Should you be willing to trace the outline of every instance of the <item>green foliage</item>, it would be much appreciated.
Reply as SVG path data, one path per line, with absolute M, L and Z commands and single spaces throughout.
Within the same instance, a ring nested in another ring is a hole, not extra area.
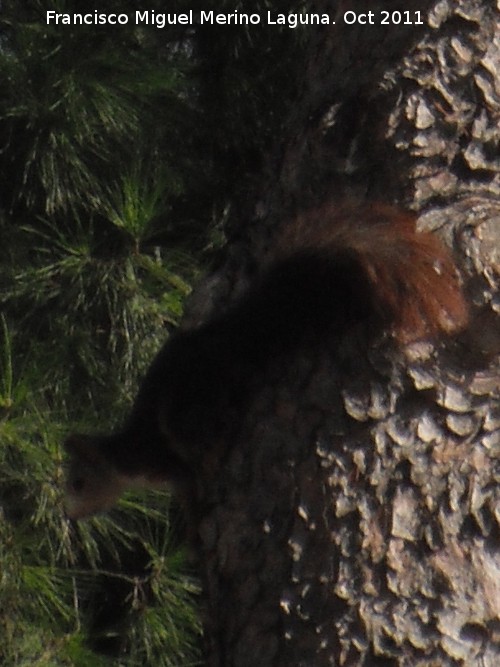
M 194 665 L 199 654 L 199 623 L 196 610 L 197 587 L 174 539 L 169 506 L 162 494 L 152 494 L 141 501 L 129 499 L 113 514 L 75 526 L 64 517 L 64 461 L 60 447 L 71 421 L 81 429 L 110 428 L 131 401 L 140 374 L 165 338 L 165 327 L 177 324 L 196 269 L 190 249 L 182 241 L 171 248 L 167 238 L 174 199 L 182 195 L 185 177 L 184 161 L 176 155 L 176 127 L 154 127 L 158 104 L 166 105 L 165 120 L 190 116 L 180 86 L 182 57 L 173 57 L 167 66 L 139 47 L 133 34 L 116 41 L 116 35 L 90 30 L 57 30 L 43 23 L 44 8 L 70 9 L 71 3 L 32 0 L 25 3 L 6 2 L 0 20 L 3 37 L 0 48 L 0 180 L 0 233 L 5 242 L 0 249 L 0 514 L 0 664 L 49 666 L 144 665 Z M 174 139 L 161 157 L 155 145 L 167 130 Z M 153 540 L 150 527 L 155 525 L 158 539 Z
M 166 187 L 167 182 L 171 183 L 173 179 L 168 180 L 163 173 L 152 175 L 141 173 L 141 166 L 135 166 L 130 173 L 123 175 L 121 180 L 111 191 L 105 209 L 109 221 L 118 228 L 123 230 L 133 243 L 134 250 L 138 253 L 141 242 L 146 240 L 151 236 L 154 223 L 158 221 L 165 208 L 167 196 Z
M 11 341 L 5 318 L 2 314 L 0 318 L 2 336 L 0 350 L 0 409 L 8 409 L 12 406 L 13 400 L 12 392 L 13 388 L 13 375 L 12 366 Z
M 131 160 L 139 149 L 154 138 L 154 107 L 160 102 L 170 107 L 170 115 L 187 113 L 180 92 L 178 63 L 168 68 L 162 67 L 136 47 L 133 35 L 128 35 L 128 40 L 114 40 L 115 35 L 98 27 L 59 27 L 45 24 L 45 7 L 61 9 L 61 2 L 31 2 L 32 8 L 14 6 L 0 24 L 8 39 L 0 54 L 0 136 L 5 158 L 1 167 L 10 184 L 11 204 L 21 203 L 48 214 L 82 208 L 89 211 L 99 209 L 105 198 L 105 187 L 117 164 Z
M 119 639 L 121 657 L 116 664 L 129 666 L 139 664 L 162 665 L 195 664 L 198 648 L 199 624 L 193 604 L 199 589 L 189 574 L 167 518 L 170 514 L 168 496 L 157 493 L 141 499 L 128 498 L 111 516 L 97 518 L 77 527 L 70 524 L 63 512 L 63 461 L 60 449 L 61 429 L 48 421 L 45 415 L 33 413 L 29 417 L 19 405 L 0 425 L 0 637 L 0 663 L 14 665 L 98 665 L 102 662 L 89 647 L 89 640 L 96 647 L 104 636 Z M 98 627 L 92 627 L 92 617 L 118 584 L 115 603 L 120 607 L 108 610 L 109 620 L 101 619 Z
M 79 432 L 110 429 L 122 416 L 133 398 L 141 374 L 169 331 L 181 318 L 184 300 L 204 260 L 202 249 L 223 244 L 222 226 L 246 192 L 247 183 L 261 167 L 270 145 L 278 140 L 298 84 L 292 72 L 300 70 L 307 31 L 236 26 L 181 27 L 46 26 L 45 11 L 93 11 L 84 0 L 3 0 L 0 21 L 0 326 L 0 663 L 13 666 L 52 666 L 187 667 L 199 663 L 200 628 L 196 606 L 198 586 L 187 565 L 168 495 L 127 496 L 111 514 L 74 525 L 64 517 L 64 458 L 59 445 L 72 427 Z M 251 3 L 172 0 L 168 12 L 202 9 L 231 12 L 299 11 L 305 3 L 255 1 Z M 166 11 L 164 0 L 107 0 L 98 7 L 104 12 Z
M 23 226 L 19 235 L 31 249 L 32 264 L 19 267 L 3 294 L 4 303 L 18 324 L 18 331 L 36 332 L 38 345 L 36 349 L 20 334 L 22 350 L 31 353 L 40 378 L 45 376 L 46 389 L 45 396 L 51 403 L 64 401 L 64 395 L 78 394 L 81 407 L 89 404 L 82 391 L 93 385 L 93 406 L 98 405 L 106 399 L 109 407 L 109 394 L 117 392 L 117 384 L 122 387 L 116 399 L 129 398 L 136 386 L 138 376 L 164 338 L 164 322 L 176 323 L 181 313 L 183 299 L 190 290 L 189 285 L 176 270 L 181 267 L 178 253 L 172 253 L 172 260 L 162 258 L 159 251 L 155 258 L 134 248 L 117 250 L 110 256 L 93 224 L 84 225 L 76 220 L 67 229 L 53 222 L 39 220 L 37 227 Z M 184 264 L 185 273 L 192 272 L 193 261 L 186 257 Z M 54 341 L 64 340 L 64 346 L 54 347 Z M 75 375 L 76 385 L 70 382 Z

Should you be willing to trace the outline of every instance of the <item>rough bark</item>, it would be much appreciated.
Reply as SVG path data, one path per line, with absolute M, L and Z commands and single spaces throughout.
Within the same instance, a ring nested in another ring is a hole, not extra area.
M 500 15 L 495 3 L 478 0 L 442 0 L 437 3 L 406 3 L 405 9 L 421 9 L 426 16 L 424 28 L 336 25 L 313 36 L 302 95 L 290 117 L 287 131 L 251 204 L 236 213 L 240 240 L 231 248 L 227 267 L 199 293 L 216 308 L 239 285 L 248 256 L 258 262 L 272 229 L 295 211 L 329 199 L 352 197 L 403 202 L 421 213 L 420 225 L 438 232 L 454 249 L 465 276 L 474 314 L 469 333 L 445 345 L 416 344 L 401 352 L 387 342 L 368 348 L 364 340 L 347 340 L 334 349 L 313 350 L 275 367 L 264 391 L 253 401 L 236 440 L 205 454 L 200 462 L 198 531 L 206 597 L 207 665 L 221 667 L 359 665 L 494 667 L 500 663 L 500 166 Z M 391 9 L 393 2 L 339 2 L 337 12 Z M 193 305 L 192 318 L 204 318 L 205 311 Z

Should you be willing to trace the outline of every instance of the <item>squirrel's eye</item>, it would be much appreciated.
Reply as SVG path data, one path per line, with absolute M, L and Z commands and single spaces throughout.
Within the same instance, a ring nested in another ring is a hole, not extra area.
M 85 485 L 85 481 L 83 477 L 78 477 L 73 480 L 71 485 L 74 492 L 79 493 L 83 491 Z

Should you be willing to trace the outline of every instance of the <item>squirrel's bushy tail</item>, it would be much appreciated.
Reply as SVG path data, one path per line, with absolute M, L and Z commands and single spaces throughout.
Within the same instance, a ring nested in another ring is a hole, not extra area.
M 314 251 L 337 255 L 351 254 L 369 286 L 371 306 L 390 327 L 399 342 L 406 343 L 444 333 L 450 334 L 463 328 L 467 321 L 467 307 L 461 287 L 460 277 L 448 248 L 434 234 L 416 231 L 416 217 L 412 214 L 381 203 L 354 207 L 328 205 L 298 217 L 295 223 L 285 230 L 280 242 L 281 249 L 287 253 Z

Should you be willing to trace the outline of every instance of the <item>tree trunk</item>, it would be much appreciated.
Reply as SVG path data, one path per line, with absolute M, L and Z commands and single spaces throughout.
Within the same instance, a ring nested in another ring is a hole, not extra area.
M 345 198 L 399 202 L 420 212 L 420 227 L 434 230 L 453 247 L 466 280 L 473 313 L 469 332 L 445 345 L 415 344 L 402 351 L 386 343 L 369 347 L 361 340 L 344 340 L 333 349 L 317 349 L 279 364 L 249 408 L 235 440 L 205 454 L 199 468 L 199 541 L 206 596 L 207 664 L 216 667 L 359 665 L 495 667 L 500 664 L 500 302 L 500 168 L 498 147 L 500 135 L 500 18 L 494 2 L 483 0 L 446 0 L 404 4 L 412 18 L 420 11 L 424 25 L 380 25 L 381 10 L 402 10 L 395 2 L 320 2 L 314 11 L 335 7 L 335 25 L 316 29 L 305 68 L 303 90 L 253 201 L 234 213 L 238 234 L 224 270 L 197 295 L 190 317 L 202 319 L 206 313 L 196 303 L 228 299 L 230 290 L 245 279 L 241 267 L 262 258 L 268 233 L 298 210 Z M 346 25 L 342 19 L 345 11 L 374 12 L 375 25 Z

